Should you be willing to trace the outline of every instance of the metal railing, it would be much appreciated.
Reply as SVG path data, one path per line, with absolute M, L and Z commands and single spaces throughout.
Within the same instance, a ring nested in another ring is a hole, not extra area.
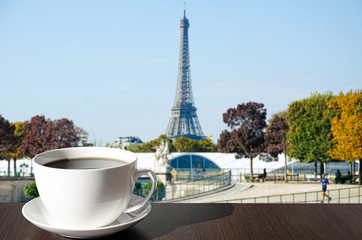
M 314 174 L 310 174 L 303 172 L 288 172 L 288 181 L 309 182 L 321 181 L 320 180 L 320 174 L 318 174 L 316 180 Z M 232 179 L 233 181 L 242 182 L 247 182 L 251 180 L 250 173 L 250 169 L 249 171 L 245 171 L 242 169 L 233 169 L 229 171 L 233 172 L 232 173 Z M 267 174 L 266 181 L 275 181 L 273 182 L 281 181 L 285 181 L 285 172 L 279 171 L 271 171 L 267 170 Z M 326 174 L 326 178 L 329 179 L 330 182 L 334 182 L 336 178 L 335 173 L 328 173 L 330 174 Z M 257 175 L 262 174 L 262 169 L 254 169 L 253 175 L 255 180 L 257 177 Z M 352 180 L 349 180 L 345 182 L 347 183 L 355 183 L 359 176 L 355 174 Z M 357 182 L 359 181 L 358 179 Z
M 251 203 L 257 204 L 261 203 L 272 204 L 276 203 L 279 204 L 283 203 L 288 204 L 306 204 L 321 203 L 322 199 L 322 191 L 313 191 L 311 192 L 295 193 L 265 196 L 246 198 L 226 200 L 215 201 L 214 203 Z M 339 189 L 327 190 L 327 195 L 333 199 L 329 202 L 327 196 L 324 200 L 324 203 L 359 204 L 362 202 L 362 190 L 361 192 L 362 186 Z
M 151 200 L 155 202 L 160 201 L 169 201 L 178 200 L 205 194 L 205 193 L 215 191 L 223 188 L 231 184 L 231 173 L 230 171 L 217 174 L 213 174 L 203 178 L 200 178 L 200 174 L 190 179 L 196 179 L 191 181 L 173 181 L 167 182 L 167 184 L 160 188 L 157 188 L 153 196 L 153 200 Z M 139 196 L 143 196 L 141 190 Z

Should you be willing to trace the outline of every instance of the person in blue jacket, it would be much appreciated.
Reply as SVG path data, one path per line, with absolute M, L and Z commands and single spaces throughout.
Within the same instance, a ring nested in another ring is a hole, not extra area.
M 327 187 L 327 183 L 329 186 L 329 182 L 328 179 L 325 178 L 325 174 L 322 174 L 321 179 L 322 187 L 323 197 L 321 203 L 325 203 L 324 202 L 325 197 L 328 197 L 328 203 L 333 199 L 326 194 Z

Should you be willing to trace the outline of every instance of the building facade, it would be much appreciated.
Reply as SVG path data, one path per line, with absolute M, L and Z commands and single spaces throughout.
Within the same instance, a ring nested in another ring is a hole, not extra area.
M 119 137 L 112 145 L 112 147 L 116 148 L 127 149 L 127 146 L 139 146 L 143 144 L 143 143 L 139 137 L 129 136 L 125 137 Z

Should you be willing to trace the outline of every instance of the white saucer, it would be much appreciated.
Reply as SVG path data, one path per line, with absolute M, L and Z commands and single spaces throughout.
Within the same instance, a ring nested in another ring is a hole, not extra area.
M 35 225 L 47 231 L 55 233 L 66 237 L 73 238 L 97 238 L 107 236 L 126 229 L 134 225 L 139 222 L 143 219 L 150 213 L 151 209 L 151 204 L 147 203 L 144 207 L 136 211 L 126 214 L 124 213 L 119 216 L 117 220 L 113 222 L 113 223 L 103 227 L 88 229 L 67 229 L 62 227 L 58 227 L 52 223 L 52 218 L 45 208 L 39 196 L 38 198 L 32 200 L 25 204 L 22 209 L 22 213 L 26 219 Z M 132 195 L 129 205 L 134 205 L 143 199 L 136 195 Z

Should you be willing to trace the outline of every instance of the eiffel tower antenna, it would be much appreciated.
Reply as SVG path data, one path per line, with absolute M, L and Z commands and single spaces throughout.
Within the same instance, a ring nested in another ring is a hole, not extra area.
M 186 17 L 186 3 L 184 3 L 184 15 L 180 22 L 181 35 L 180 50 L 179 60 L 178 75 L 175 100 L 173 108 L 171 110 L 171 116 L 166 131 L 166 135 L 168 138 L 175 139 L 182 136 L 195 140 L 201 140 L 205 138 L 200 125 L 196 112 L 196 108 L 194 104 L 191 83 L 190 57 L 189 52 L 188 29 L 190 25 L 189 21 Z

